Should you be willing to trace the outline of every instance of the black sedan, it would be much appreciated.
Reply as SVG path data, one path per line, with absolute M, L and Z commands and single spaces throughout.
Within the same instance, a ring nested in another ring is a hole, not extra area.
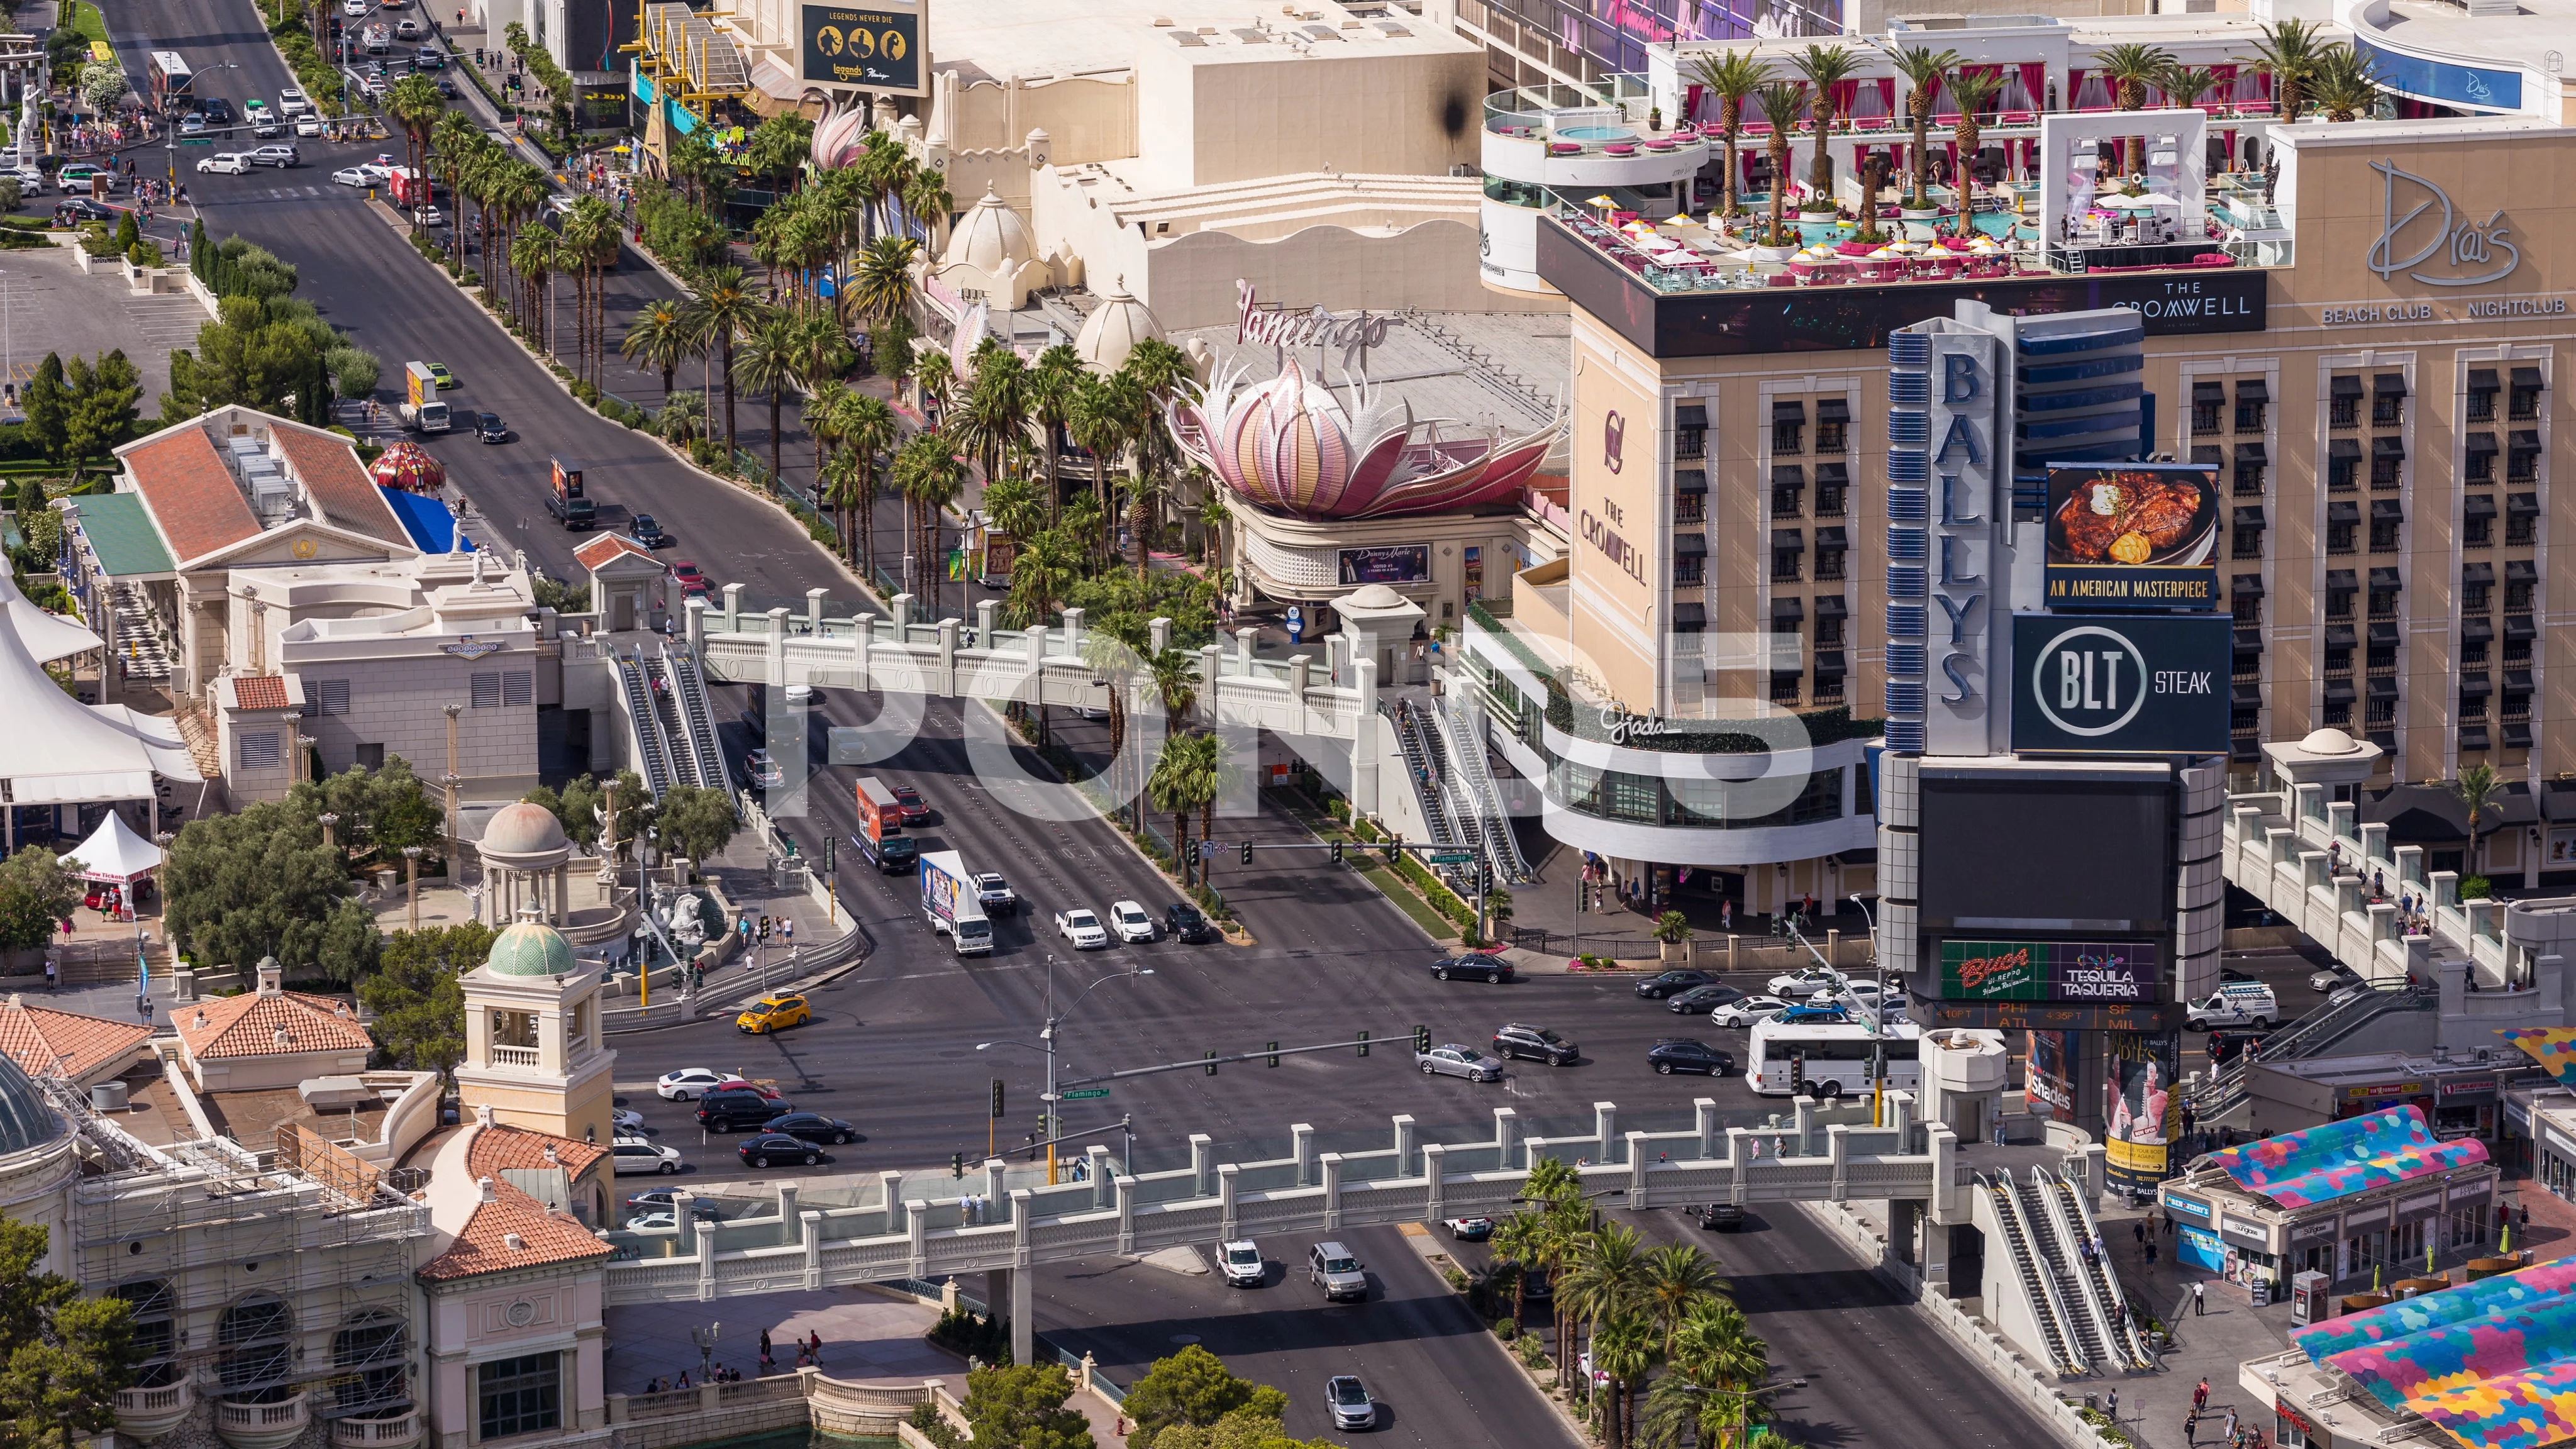
M 1711 973 L 1697 970 L 1681 969 L 1667 971 L 1639 982 L 1634 990 L 1641 999 L 1662 999 L 1677 993 L 1717 982 L 1718 978 Z
M 1660 1074 L 1669 1075 L 1678 1072 L 1699 1072 L 1714 1076 L 1724 1076 L 1735 1069 L 1731 1055 L 1694 1039 L 1664 1039 L 1654 1044 L 1647 1054 L 1647 1063 Z
M 1548 1028 L 1522 1023 L 1511 1023 L 1498 1028 L 1493 1035 L 1491 1046 L 1492 1054 L 1505 1060 L 1530 1059 L 1553 1065 L 1569 1065 L 1578 1061 L 1580 1054 L 1578 1044 Z
M 60 201 L 54 209 L 54 222 L 57 228 L 73 228 L 92 222 L 117 222 L 123 214 L 116 209 L 87 196 L 72 196 Z
M 857 1134 L 853 1124 L 816 1113 L 799 1111 L 784 1114 L 767 1121 L 762 1128 L 764 1134 L 784 1135 L 800 1139 L 839 1145 L 852 1141 Z
M 1678 1014 L 1706 1014 L 1720 1007 L 1745 999 L 1748 994 L 1737 988 L 1720 983 L 1714 983 L 1684 990 L 1670 997 L 1667 1004 L 1671 1011 Z
M 1432 966 L 1431 973 L 1436 979 L 1472 978 L 1498 984 L 1511 981 L 1515 971 L 1510 962 L 1498 956 L 1474 953 L 1441 959 Z
M 655 1208 L 668 1209 L 675 1207 L 679 1194 L 689 1189 L 663 1187 L 636 1193 L 626 1197 L 625 1204 L 630 1212 Z M 721 1220 L 721 1212 L 716 1203 L 700 1198 L 692 1202 L 692 1216 L 702 1220 Z
M 821 1162 L 821 1154 L 811 1145 L 787 1134 L 763 1132 L 739 1143 L 738 1155 L 746 1165 L 756 1168 L 767 1168 L 774 1162 L 800 1162 L 808 1167 Z
M 662 528 L 654 516 L 648 513 L 637 513 L 632 516 L 628 536 L 649 549 L 657 549 L 669 546 L 674 541 Z
M 513 433 L 504 420 L 496 413 L 480 412 L 475 415 L 475 427 L 478 441 L 487 444 L 500 444 L 512 441 Z
M 1194 907 L 1183 903 L 1175 903 L 1166 908 L 1165 925 L 1170 938 L 1186 943 L 1203 943 L 1217 939 L 1217 933 L 1201 912 Z

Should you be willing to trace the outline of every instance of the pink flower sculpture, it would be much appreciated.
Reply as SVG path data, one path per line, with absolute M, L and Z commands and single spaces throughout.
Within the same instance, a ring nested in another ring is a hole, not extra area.
M 1193 399 L 1173 403 L 1168 417 L 1182 449 L 1240 496 L 1264 511 L 1312 520 L 1387 517 L 1469 508 L 1512 498 L 1546 457 L 1560 425 L 1553 423 L 1509 440 L 1489 425 L 1481 437 L 1463 434 L 1463 425 L 1414 418 L 1409 407 L 1360 378 L 1351 382 L 1352 406 L 1290 359 L 1275 379 L 1247 385 L 1242 368 L 1227 369 Z M 1444 427 L 1462 427 L 1461 434 L 1444 436 Z
M 855 163 L 865 149 L 864 141 L 871 128 L 868 106 L 862 102 L 833 112 L 815 124 L 810 153 L 817 167 L 826 170 L 840 169 Z

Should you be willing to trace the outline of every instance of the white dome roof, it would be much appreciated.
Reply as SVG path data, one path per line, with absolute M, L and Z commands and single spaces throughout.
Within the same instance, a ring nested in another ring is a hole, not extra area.
M 2349 755 L 2357 752 L 2360 747 L 2348 733 L 2340 729 L 2328 727 L 2313 731 L 2300 742 L 2300 749 L 2307 754 L 2325 756 Z
M 1124 290 L 1122 275 L 1103 296 L 1101 304 L 1086 319 L 1073 345 L 1084 364 L 1101 373 L 1112 372 L 1121 366 L 1138 342 L 1147 338 L 1166 339 L 1164 329 L 1149 308 Z
M 511 804 L 495 814 L 488 823 L 479 843 L 482 851 L 513 855 L 534 854 L 568 847 L 567 839 L 559 821 L 552 812 L 537 804 L 523 801 Z
M 945 264 L 971 266 L 991 277 L 1000 278 L 1033 259 L 1036 250 L 1025 222 L 990 189 L 964 216 L 952 231 L 943 259 Z

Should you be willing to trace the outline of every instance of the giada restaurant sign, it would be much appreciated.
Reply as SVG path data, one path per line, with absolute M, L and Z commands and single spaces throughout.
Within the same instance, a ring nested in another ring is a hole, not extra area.
M 2519 268 L 2521 258 L 2500 207 L 2482 223 L 2459 215 L 2446 191 L 2432 180 L 2400 170 L 2392 161 L 2380 160 L 2369 165 L 2383 176 L 2382 231 L 2367 250 L 2365 265 L 2386 280 L 2401 272 L 2414 282 L 2437 287 L 2481 286 L 2505 280 Z

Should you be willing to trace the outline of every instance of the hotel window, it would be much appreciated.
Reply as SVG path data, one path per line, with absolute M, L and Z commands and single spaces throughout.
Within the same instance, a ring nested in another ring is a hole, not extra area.
M 2265 522 L 2264 511 L 2260 505 L 2240 506 L 2234 508 L 2233 525 L 2232 556 L 2236 558 L 2254 558 L 2260 556 Z
M 2501 713 L 2505 719 L 2527 719 L 2530 712 L 2530 697 L 2533 690 L 2532 674 L 2527 670 L 2507 670 L 2504 675 Z
M 2371 389 L 2371 421 L 2374 427 L 2396 426 L 2403 422 L 2403 403 L 2408 395 L 2404 376 L 2400 373 L 2379 373 L 2374 376 Z
M 2535 629 L 2534 619 L 2529 614 L 2512 614 L 2505 617 L 2503 659 L 2507 664 L 2526 663 L 2530 660 Z
M 1845 647 L 1846 642 L 1847 605 L 1843 597 L 1830 595 L 1816 598 L 1815 644 L 1820 651 Z
M 2329 690 L 2329 697 L 2324 707 L 2323 721 L 2327 725 L 2335 727 L 2347 727 L 2351 722 L 2351 704 L 2349 698 L 2335 699 Z
M 1816 667 L 1811 701 L 1819 706 L 1844 702 L 1846 670 L 1842 650 L 1819 651 Z
M 2394 553 L 2399 550 L 2399 537 L 2404 521 L 2402 503 L 2393 499 L 2379 499 L 2372 501 L 2369 544 L 2370 551 L 2375 554 Z
M 1775 582 L 1800 582 L 1805 545 L 1803 531 L 1798 529 L 1775 529 L 1772 534 L 1770 579 Z
M 2494 630 L 2490 621 L 2482 616 L 2463 619 L 2461 629 L 2461 659 L 2464 664 L 2482 664 L 2487 662 Z
M 2243 379 L 2236 384 L 2236 401 L 2234 428 L 2237 433 L 2260 432 L 2265 428 L 2265 414 L 2269 399 L 2267 381 L 2260 379 Z
M 1673 581 L 1676 586 L 1698 586 L 1704 582 L 1705 557 L 1707 549 L 1705 535 L 1697 532 L 1677 532 L 1674 536 Z
M 2333 428 L 2350 428 L 2358 426 L 2358 409 L 2365 390 L 2359 376 L 2346 375 L 2333 377 L 2330 384 L 2329 415 L 2329 426 Z
M 477 1369 L 480 1404 L 480 1439 L 488 1440 L 559 1429 L 562 1425 L 561 1406 L 560 1352 L 547 1352 L 482 1363 Z
M 2468 494 L 2463 499 L 2463 541 L 2465 547 L 2487 547 L 2493 544 L 2493 523 L 2497 510 L 2492 494 Z
M 1693 525 L 1705 521 L 1707 488 L 1705 469 L 1676 469 L 1674 518 L 1677 525 Z
M 2535 542 L 2536 522 L 2539 512 L 2536 493 L 2516 493 L 2508 495 L 2506 507 L 2507 529 L 2505 542 L 2509 546 L 2529 546 Z
M 2385 725 L 2393 723 L 2396 703 L 2393 698 L 2383 699 L 2375 697 L 2366 702 L 2366 723 L 2370 725 Z
M 2235 444 L 2234 497 L 2261 497 L 2264 490 L 2264 475 L 2268 462 L 2268 452 L 2265 443 L 2254 441 Z
M 2398 613 L 2398 598 L 2403 586 L 2398 570 L 2394 568 L 2375 568 L 2370 571 L 2369 586 L 2370 597 L 2369 612 L 2373 619 L 2394 618 Z
M 2491 684 L 2486 670 L 2466 671 L 2460 676 L 2459 691 L 2459 717 L 2464 720 L 2484 720 L 2488 713 L 2488 699 L 2491 692 Z
M 2371 487 L 2377 491 L 2393 490 L 2402 486 L 2402 470 L 2405 459 L 2404 441 L 2400 437 L 2385 435 L 2373 438 L 2371 460 Z
M 2237 647 L 2232 656 L 2232 676 L 2241 679 L 2258 679 L 2261 673 L 2260 630 L 2234 630 L 2237 637 Z
M 2490 482 L 2494 476 L 2494 462 L 2498 447 L 2496 435 L 2489 431 L 2468 433 L 2465 440 L 2465 480 L 2472 482 Z
M 1674 458 L 1679 459 L 1697 459 L 1705 456 L 1705 437 L 1707 422 L 1705 404 L 1696 402 L 1676 403 L 1674 415 L 1675 421 Z
M 1842 582 L 1846 577 L 1846 561 L 1848 549 L 1846 528 L 1839 526 L 1829 526 L 1817 529 L 1815 579 L 1820 582 Z
M 1815 452 L 1819 454 L 1839 454 L 1848 450 L 1849 400 L 1842 398 L 1822 398 L 1817 401 Z
M 2534 482 L 2538 476 L 2538 461 L 2542 450 L 2537 430 L 2520 429 L 2511 431 L 2508 438 L 2508 482 Z
M 2323 652 L 2324 670 L 2328 675 L 2348 675 L 2353 667 L 2353 651 L 2349 648 L 2328 648 Z
M 2505 608 L 2512 612 L 2528 612 L 2532 606 L 2531 600 L 2536 579 L 2536 564 L 2528 560 L 2509 561 L 2506 567 L 2506 581 Z
M 2259 575 L 2235 575 L 2231 595 L 2231 606 L 2234 618 L 2241 625 L 2251 626 L 2260 624 L 2262 617 L 2263 584 Z
M 1770 516 L 1775 519 L 1797 519 L 1803 516 L 1803 498 L 1805 487 L 1804 468 L 1795 464 L 1782 464 L 1772 468 Z
M 2360 521 L 2360 510 L 2357 502 L 2329 502 L 2327 513 L 2327 551 L 2330 556 L 2349 555 L 2355 551 L 2355 534 Z
M 2469 374 L 2465 420 L 2471 422 L 2490 422 L 2496 417 L 2496 397 L 2500 387 L 2497 372 L 2493 369 L 2472 369 Z
M 2326 596 L 2326 616 L 2331 619 L 2351 619 L 2354 615 L 2353 599 L 2359 587 L 2355 570 L 2335 569 L 2327 571 L 2325 588 Z
M 268 769 L 277 767 L 281 759 L 279 733 L 272 731 L 243 733 L 236 736 L 236 750 L 239 769 Z
M 1800 701 L 1803 680 L 1801 675 L 1796 673 L 1775 673 L 1770 676 L 1769 701 L 1774 704 L 1793 705 Z
M 2540 414 L 2540 394 L 2546 389 L 2540 370 L 2535 366 L 2518 366 L 2511 369 L 2510 419 L 2517 421 L 2536 421 Z
M 2196 381 L 2193 385 L 2191 431 L 2195 435 L 2220 432 L 2222 414 L 2226 400 L 2225 384 L 2217 381 Z
M 1815 514 L 1819 519 L 1843 517 L 1847 508 L 1848 478 L 1847 465 L 1840 463 L 1818 463 L 1815 470 Z
M 2463 564 L 2460 607 L 2463 615 L 2484 615 L 2490 611 L 2494 571 L 2493 565 L 2483 560 Z
M 2375 678 L 2393 678 L 2395 671 L 2395 648 L 2393 643 L 2381 644 L 2379 635 L 2374 633 L 2373 641 L 2366 654 L 2366 668 L 2369 675 Z M 2395 626 L 2386 626 L 2393 632 Z
M 2328 454 L 2328 491 L 2333 492 L 2350 492 L 2356 489 L 2356 476 L 2362 457 L 2362 450 L 2358 439 L 2336 438 L 2329 441 Z
M 1802 438 L 1805 422 L 1805 403 L 1794 400 L 1782 400 L 1773 402 L 1771 419 L 1772 435 L 1772 451 L 1776 454 L 1795 455 L 1804 451 Z

